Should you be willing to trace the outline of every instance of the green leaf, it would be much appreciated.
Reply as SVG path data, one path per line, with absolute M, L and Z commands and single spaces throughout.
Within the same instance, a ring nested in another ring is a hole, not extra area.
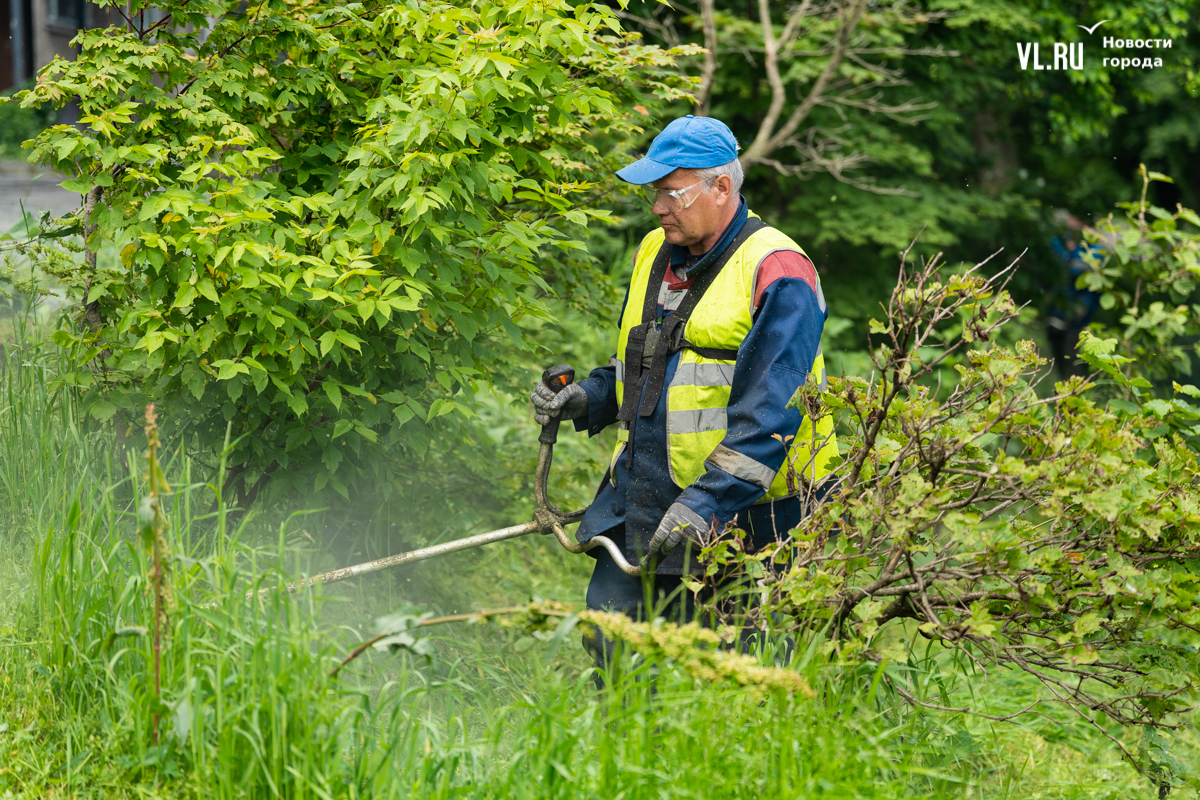
M 211 280 L 204 278 L 197 282 L 195 289 L 201 295 L 214 302 L 219 302 L 219 297 Z
M 336 409 L 341 410 L 342 402 L 342 393 L 338 386 L 330 380 L 326 380 L 323 384 L 324 390 Z
M 74 138 L 62 138 L 54 145 L 58 159 L 65 160 L 71 156 L 75 150 L 82 142 Z
M 308 410 L 308 405 L 305 396 L 299 392 L 293 392 L 287 399 L 287 406 L 298 416 L 304 417 Z
M 182 308 L 191 306 L 197 295 L 195 287 L 188 283 L 182 283 L 178 289 L 174 303 L 172 305 L 173 308 Z
M 162 347 L 166 340 L 165 334 L 160 331 L 155 331 L 146 334 L 139 342 L 137 347 L 145 350 L 149 353 L 153 353 L 157 350 Z
M 117 410 L 117 406 L 111 402 L 104 400 L 99 400 L 92 403 L 88 406 L 88 414 L 95 419 L 101 422 L 105 422 L 113 417 Z
M 327 331 L 319 338 L 320 350 L 320 355 L 325 356 L 332 348 L 336 340 L 335 332 L 331 331 Z
M 91 189 L 93 182 L 86 177 L 63 180 L 58 186 L 67 191 L 81 194 L 85 194 Z
M 195 369 L 191 374 L 187 383 L 189 390 L 196 400 L 202 400 L 205 390 L 205 385 L 204 374 L 200 369 Z
M 394 407 L 393 411 L 399 425 L 403 425 L 414 417 L 415 415 L 412 409 L 405 405 Z
M 1094 633 L 1100 629 L 1100 623 L 1099 616 L 1093 612 L 1088 612 L 1077 619 L 1073 627 L 1076 636 L 1082 638 Z
M 336 340 L 346 346 L 356 351 L 361 353 L 361 345 L 362 339 L 342 329 L 339 329 L 333 332 Z

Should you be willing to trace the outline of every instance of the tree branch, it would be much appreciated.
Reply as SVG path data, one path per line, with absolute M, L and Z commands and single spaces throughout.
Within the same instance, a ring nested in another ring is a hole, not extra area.
M 715 0 L 699 0 L 705 46 L 705 52 L 701 72 L 701 83 L 696 95 L 694 110 L 695 116 L 707 116 L 709 109 L 709 101 L 715 76 L 718 68 L 717 55 L 718 42 L 715 18 Z
M 774 129 L 782 112 L 786 96 L 778 66 L 779 44 L 775 38 L 767 0 L 759 0 L 759 8 L 762 19 L 767 75 L 772 91 L 772 102 L 753 142 L 741 159 L 743 166 L 747 168 L 761 162 L 793 136 L 801 124 L 822 99 L 830 82 L 840 66 L 848 48 L 851 35 L 860 22 L 869 0 L 855 0 L 849 8 L 841 12 L 832 52 L 828 62 L 804 99 L 779 130 Z M 792 18 L 806 14 L 809 0 L 805 1 Z

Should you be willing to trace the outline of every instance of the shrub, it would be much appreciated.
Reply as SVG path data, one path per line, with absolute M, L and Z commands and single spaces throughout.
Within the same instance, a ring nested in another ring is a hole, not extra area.
M 1126 346 L 1085 332 L 1080 352 L 1096 374 L 1044 387 L 1048 366 L 1031 341 L 1006 348 L 995 343 L 1002 327 L 1020 311 L 1003 288 L 1008 269 L 989 279 L 978 268 L 946 277 L 937 258 L 915 267 L 905 261 L 883 321 L 871 321 L 875 374 L 870 378 L 832 379 L 827 394 L 803 386 L 792 402 L 810 415 L 838 414 L 843 454 L 829 484 L 819 488 L 804 481 L 805 464 L 789 465 L 814 510 L 809 520 L 776 545 L 748 554 L 735 530 L 706 546 L 709 579 L 731 570 L 742 575 L 745 591 L 764 601 L 748 613 L 760 627 L 828 635 L 823 652 L 844 662 L 874 661 L 888 688 L 916 705 L 945 707 L 945 699 L 923 697 L 910 681 L 911 638 L 921 636 L 983 672 L 1014 670 L 1040 681 L 1043 692 L 1030 706 L 999 719 L 1040 712 L 1044 704 L 1063 704 L 1112 742 L 1165 792 L 1183 769 L 1163 756 L 1154 730 L 1182 727 L 1197 701 L 1200 673 L 1195 644 L 1200 618 L 1195 598 L 1200 589 L 1200 462 L 1193 444 L 1200 418 L 1199 389 L 1176 383 L 1162 398 L 1137 370 L 1162 366 L 1121 355 Z M 1150 731 L 1141 750 L 1124 740 L 1122 726 Z M 1197 234 L 1179 230 L 1172 238 L 1177 250 L 1194 251 Z M 1166 259 L 1155 244 L 1128 239 L 1123 247 L 1149 249 Z M 957 381 L 933 380 L 951 368 Z M 970 704 L 961 711 L 983 714 L 985 710 Z M 1107 401 L 1114 389 L 1128 399 Z
M 434 436 L 456 436 L 478 390 L 503 375 L 513 353 L 531 349 L 521 321 L 548 315 L 542 300 L 553 282 L 561 291 L 604 294 L 608 284 L 594 281 L 579 237 L 590 220 L 606 218 L 597 201 L 611 190 L 611 169 L 653 98 L 677 93 L 664 75 L 672 54 L 627 40 L 610 8 L 588 3 L 399 3 L 380 6 L 271 0 L 250 7 L 228 0 L 174 0 L 155 6 L 167 16 L 153 25 L 81 32 L 78 59 L 50 63 L 21 105 L 79 103 L 84 129 L 58 125 L 38 136 L 32 155 L 70 177 L 65 186 L 86 194 L 82 223 L 89 249 L 86 261 L 57 275 L 83 307 L 79 328 L 54 337 L 83 366 L 71 376 L 99 420 L 152 401 L 189 412 L 188 426 L 216 445 L 232 428 L 231 483 L 248 500 L 270 483 L 308 495 L 330 485 L 343 495 L 366 475 L 394 473 L 397 454 L 425 452 Z
M 1146 202 L 1150 181 L 1172 182 L 1169 177 L 1139 165 L 1142 192 L 1138 201 L 1117 204 L 1124 212 L 1122 219 L 1110 214 L 1083 234 L 1094 246 L 1088 259 L 1090 270 L 1079 278 L 1080 287 L 1096 292 L 1108 319 L 1093 325 L 1095 335 L 1119 342 L 1126 376 L 1137 374 L 1169 390 L 1171 379 L 1191 375 L 1200 333 L 1200 305 L 1198 299 L 1200 264 L 1200 216 L 1179 204 L 1173 212 Z

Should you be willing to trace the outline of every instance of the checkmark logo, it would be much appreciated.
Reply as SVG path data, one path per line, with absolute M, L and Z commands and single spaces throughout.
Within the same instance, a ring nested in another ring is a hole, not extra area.
M 1099 22 L 1094 25 L 1091 28 L 1081 25 L 1076 26 L 1086 31 L 1091 34 L 1101 25 L 1111 20 L 1106 19 Z

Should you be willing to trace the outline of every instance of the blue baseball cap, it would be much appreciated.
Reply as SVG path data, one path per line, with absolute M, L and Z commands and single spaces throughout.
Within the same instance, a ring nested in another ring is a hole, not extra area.
M 689 115 L 673 121 L 654 139 L 645 157 L 616 172 L 617 176 L 628 183 L 640 185 L 652 183 L 668 175 L 677 168 L 702 169 L 723 165 L 737 158 L 737 142 L 728 126 L 714 118 Z

